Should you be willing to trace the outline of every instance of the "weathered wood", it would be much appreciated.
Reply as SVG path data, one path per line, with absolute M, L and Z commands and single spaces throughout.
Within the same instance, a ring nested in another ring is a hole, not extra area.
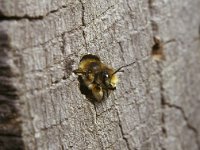
M 47 0 L 39 1 L 30 0 L 13 2 L 5 0 L 0 0 L 0 107 L 0 149 L 76 149 L 117 149 L 121 150 L 144 149 L 180 150 L 187 149 L 196 150 L 200 149 L 200 121 L 199 117 L 200 111 L 200 43 L 198 30 L 200 21 L 200 0 L 189 1 L 151 0 L 147 1 L 141 0 L 112 0 L 108 1 L 84 0 L 51 1 Z M 98 54 L 104 62 L 116 68 L 122 65 L 135 61 L 135 65 L 126 68 L 124 73 L 120 75 L 120 82 L 115 92 L 104 102 L 91 104 L 79 90 L 77 78 L 73 75 L 72 70 L 77 67 L 81 56 L 86 53 Z M 172 39 L 177 41 L 164 45 L 165 61 L 156 62 L 152 58 L 151 53 L 154 35 L 160 36 L 165 41 Z
M 21 126 L 21 121 L 19 111 L 20 107 L 19 103 L 20 103 L 19 93 L 18 89 L 20 89 L 19 85 L 20 85 L 18 78 L 20 73 L 19 69 L 17 67 L 17 58 L 14 58 L 14 55 L 10 46 L 10 39 L 8 35 L 4 32 L 0 30 L 0 149 L 21 149 L 25 146 L 23 146 L 23 142 L 21 134 L 22 131 Z

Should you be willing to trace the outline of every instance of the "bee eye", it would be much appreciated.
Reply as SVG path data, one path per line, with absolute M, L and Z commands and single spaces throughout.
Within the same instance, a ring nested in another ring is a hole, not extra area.
M 108 73 L 107 72 L 103 72 L 102 75 L 104 79 L 109 77 Z

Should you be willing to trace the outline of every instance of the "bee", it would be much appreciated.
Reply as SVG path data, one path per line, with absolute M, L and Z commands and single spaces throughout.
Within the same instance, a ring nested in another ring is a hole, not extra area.
M 176 40 L 174 39 L 169 40 L 165 42 L 164 42 L 159 38 L 161 37 L 155 36 L 153 38 L 155 44 L 154 44 L 152 48 L 152 52 L 151 54 L 154 60 L 158 61 L 165 60 L 166 60 L 166 57 L 164 51 L 164 45 L 168 43 L 173 42 Z
M 116 70 L 111 67 L 110 67 L 103 63 L 102 62 L 98 56 L 90 54 L 86 54 L 81 58 L 78 69 L 77 69 L 73 71 L 77 76 L 78 74 L 78 78 L 80 85 L 80 89 L 81 93 L 85 95 L 89 100 L 94 101 L 100 102 L 106 99 L 112 91 L 116 90 L 116 87 L 119 80 L 116 74 L 116 73 L 121 71 L 121 69 L 128 66 L 136 62 L 134 62 L 132 63 L 121 67 Z

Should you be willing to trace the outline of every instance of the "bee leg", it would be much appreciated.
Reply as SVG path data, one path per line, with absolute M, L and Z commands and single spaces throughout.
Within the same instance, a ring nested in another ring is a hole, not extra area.
M 110 89 L 104 89 L 103 92 L 103 99 L 104 99 L 108 98 L 110 93 Z
M 104 94 L 102 88 L 94 84 L 92 84 L 94 85 L 90 88 L 92 92 L 94 99 L 99 102 L 103 100 L 104 96 Z
M 106 97 L 110 96 L 109 95 L 108 90 L 106 90 Z
M 87 72 L 85 72 L 80 69 L 75 69 L 77 70 L 73 70 L 73 74 L 74 73 L 77 75 L 83 75 Z

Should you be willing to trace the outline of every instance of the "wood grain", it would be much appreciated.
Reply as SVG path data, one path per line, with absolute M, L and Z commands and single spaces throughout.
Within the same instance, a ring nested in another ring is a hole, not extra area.
M 0 0 L 0 107 L 0 149 L 38 149 L 45 150 L 72 149 L 77 150 L 81 149 L 130 150 L 182 150 L 186 149 L 195 150 L 200 149 L 200 121 L 199 117 L 200 111 L 200 42 L 198 33 L 200 20 L 200 0 L 191 1 L 153 0 L 112 0 L 108 1 L 102 0 L 71 0 L 63 1 L 50 0 L 36 1 L 32 0 L 20 1 L 15 1 Z M 136 61 L 134 65 L 128 67 L 120 75 L 120 82 L 115 92 L 104 102 L 92 104 L 80 93 L 77 77 L 71 72 L 77 66 L 81 57 L 87 53 L 97 54 L 105 63 L 117 68 L 123 65 Z M 166 60 L 158 62 L 152 59 L 152 48 L 154 44 L 153 37 L 158 35 L 164 42 L 173 39 L 177 41 L 164 45 L 164 50 Z

